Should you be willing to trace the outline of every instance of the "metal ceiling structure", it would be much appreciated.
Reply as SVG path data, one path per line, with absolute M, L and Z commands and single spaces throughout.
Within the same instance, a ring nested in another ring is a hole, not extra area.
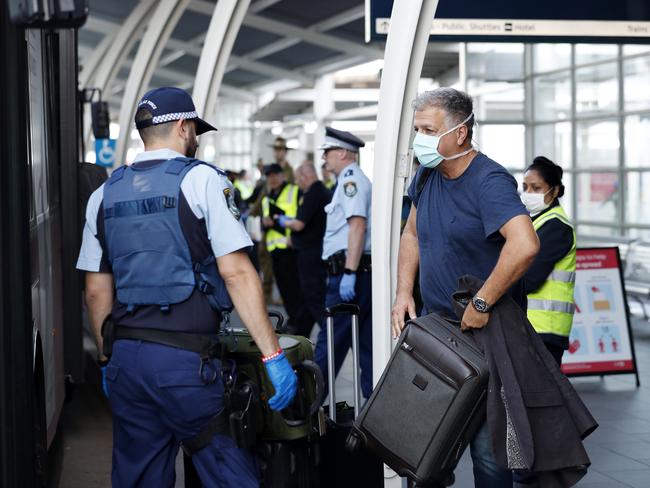
M 221 89 L 223 95 L 250 100 L 271 87 L 278 88 L 312 87 L 319 76 L 361 63 L 383 58 L 384 45 L 364 43 L 364 0 L 329 0 L 325 2 L 306 2 L 302 0 L 254 0 L 246 12 L 232 49 L 225 72 Z M 97 71 L 103 69 L 102 82 L 106 98 L 116 108 L 120 106 L 138 47 L 144 36 L 156 2 L 152 0 L 124 0 L 112 1 L 90 0 L 90 14 L 87 22 L 79 32 L 79 48 L 82 84 L 93 82 Z M 192 0 L 181 6 L 181 15 L 164 47 L 149 82 L 150 87 L 172 85 L 192 90 L 205 38 L 216 5 L 216 0 Z M 428 54 L 424 74 L 431 78 L 457 64 L 457 45 L 441 45 Z M 128 33 L 119 44 L 115 45 L 115 37 L 127 27 Z

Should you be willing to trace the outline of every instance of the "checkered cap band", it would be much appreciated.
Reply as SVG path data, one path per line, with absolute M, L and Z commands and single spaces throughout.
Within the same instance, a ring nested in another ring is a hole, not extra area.
M 196 111 L 191 111 L 189 112 L 178 112 L 160 115 L 152 117 L 152 124 L 159 124 L 182 119 L 195 119 L 199 117 Z

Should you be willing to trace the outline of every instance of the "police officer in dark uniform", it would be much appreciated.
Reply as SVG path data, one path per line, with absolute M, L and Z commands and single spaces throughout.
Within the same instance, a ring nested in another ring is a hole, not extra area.
M 326 220 L 325 206 L 331 201 L 331 193 L 318 178 L 314 166 L 309 163 L 304 163 L 295 170 L 296 181 L 302 193 L 299 198 L 297 215 L 294 219 L 283 215 L 279 217 L 278 222 L 281 226 L 292 229 L 292 243 L 296 253 L 298 272 L 306 311 L 309 315 L 309 321 L 303 322 L 309 325 L 299 333 L 309 338 L 314 322 L 324 328 L 323 316 L 325 299 L 326 276 L 325 269 L 321 260 Z
M 366 144 L 351 133 L 326 127 L 325 143 L 319 148 L 324 151 L 323 157 L 328 169 L 337 175 L 337 184 L 331 202 L 325 208 L 327 216 L 322 258 L 326 261 L 328 275 L 325 305 L 329 306 L 343 302 L 355 303 L 360 306 L 359 330 L 362 394 L 368 399 L 372 390 L 372 311 L 370 238 L 371 210 L 371 183 L 358 165 L 358 149 Z M 351 319 L 340 315 L 335 317 L 334 325 L 335 369 L 338 372 L 351 345 Z M 326 329 L 322 328 L 319 334 L 314 359 L 327 377 L 327 342 Z
M 196 136 L 214 128 L 198 117 L 191 98 L 185 91 L 175 88 L 160 88 L 144 94 L 134 118 L 145 148 L 131 166 L 121 166 L 89 199 L 83 241 L 77 268 L 86 271 L 86 298 L 91 326 L 100 351 L 113 353 L 109 360 L 100 352 L 100 362 L 113 415 L 113 487 L 173 486 L 175 460 L 180 444 L 190 453 L 204 487 L 253 487 L 259 485 L 254 457 L 248 450 L 238 448 L 230 435 L 224 403 L 224 391 L 216 337 L 222 317 L 231 310 L 233 302 L 260 350 L 275 392 L 268 405 L 278 411 L 288 406 L 296 391 L 297 379 L 279 344 L 266 314 L 259 278 L 245 251 L 252 244 L 243 227 L 233 196 L 233 188 L 222 171 L 193 158 L 198 146 Z M 106 321 L 102 335 L 102 323 L 110 312 L 113 321 Z

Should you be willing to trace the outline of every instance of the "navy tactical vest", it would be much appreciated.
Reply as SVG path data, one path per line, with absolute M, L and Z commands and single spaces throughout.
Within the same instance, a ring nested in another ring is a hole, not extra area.
M 193 167 L 204 163 L 195 159 L 178 157 L 154 166 L 142 168 L 123 166 L 114 171 L 104 188 L 103 207 L 106 245 L 108 259 L 111 265 L 119 302 L 127 305 L 127 309 L 132 313 L 138 306 L 157 305 L 162 312 L 169 312 L 170 306 L 186 301 L 196 289 L 205 294 L 211 307 L 220 312 L 232 311 L 232 303 L 218 271 L 215 258 L 211 253 L 203 262 L 193 262 L 188 244 L 181 227 L 178 208 L 182 180 Z

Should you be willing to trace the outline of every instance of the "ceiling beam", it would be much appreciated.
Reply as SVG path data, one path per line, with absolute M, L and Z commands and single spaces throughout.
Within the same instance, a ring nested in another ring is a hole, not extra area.
M 249 11 L 250 12 L 257 13 L 276 4 L 280 2 L 282 0 L 258 0 L 258 1 L 249 6 L 248 12 Z

